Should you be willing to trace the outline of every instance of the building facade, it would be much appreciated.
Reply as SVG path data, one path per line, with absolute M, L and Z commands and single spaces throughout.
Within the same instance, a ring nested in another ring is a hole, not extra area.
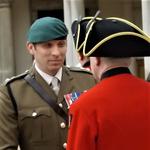
M 28 53 L 26 49 L 26 40 L 27 32 L 31 24 L 35 19 L 46 16 L 51 16 L 59 18 L 63 20 L 70 30 L 70 28 L 72 21 L 80 16 L 93 16 L 97 10 L 101 10 L 100 17 L 111 17 L 109 16 L 117 17 L 121 17 L 130 21 L 136 24 L 140 27 L 144 29 L 147 33 L 150 32 L 149 26 L 150 22 L 148 15 L 148 11 L 150 7 L 150 0 L 89 0 L 31 0 L 0 0 L 0 82 L 4 81 L 7 78 L 25 71 L 32 63 L 32 57 Z M 150 70 L 149 67 L 150 63 L 148 58 L 136 58 L 131 68 L 134 74 L 135 74 L 142 78 L 146 78 L 146 77 Z M 71 33 L 69 29 L 68 41 L 68 50 L 66 58 L 66 64 L 70 66 L 75 66 L 78 62 L 76 54 L 74 50 Z

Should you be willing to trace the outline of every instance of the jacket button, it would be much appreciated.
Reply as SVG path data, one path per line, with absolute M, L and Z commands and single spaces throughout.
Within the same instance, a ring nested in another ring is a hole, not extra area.
M 61 128 L 65 128 L 66 126 L 66 125 L 63 121 L 60 125 Z
M 64 149 L 68 148 L 67 147 L 67 143 L 64 143 L 63 146 Z
M 59 107 L 62 108 L 63 107 L 62 103 L 59 103 Z
M 37 116 L 37 112 L 33 112 L 32 115 L 32 117 L 36 117 Z

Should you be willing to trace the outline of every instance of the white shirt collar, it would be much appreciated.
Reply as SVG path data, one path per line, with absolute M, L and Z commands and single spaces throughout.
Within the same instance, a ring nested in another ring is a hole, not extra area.
M 52 76 L 42 71 L 36 64 L 35 62 L 35 68 L 37 71 L 50 86 L 50 82 L 51 83 L 53 77 L 55 76 Z M 60 82 L 62 78 L 62 67 L 61 67 L 56 74 L 55 77 L 59 79 Z

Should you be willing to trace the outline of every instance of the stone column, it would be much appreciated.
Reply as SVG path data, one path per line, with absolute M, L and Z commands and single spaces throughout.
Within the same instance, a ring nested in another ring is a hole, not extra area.
M 149 36 L 150 34 L 150 16 L 149 18 L 150 10 L 150 1 L 148 0 L 141 0 L 142 2 L 142 17 L 143 25 L 143 29 Z M 150 57 L 146 57 L 144 58 L 145 70 L 145 79 L 147 79 L 147 77 L 150 72 Z
M 0 0 L 0 82 L 4 81 L 5 79 L 14 75 L 14 60 L 13 51 L 12 34 L 11 17 L 11 9 L 10 7 L 12 0 Z
M 84 1 L 82 0 L 63 0 L 64 8 L 64 21 L 66 25 L 69 30 L 68 41 L 67 40 L 68 44 L 68 49 L 66 57 L 66 65 L 69 66 L 78 66 L 76 65 L 80 62 L 79 61 L 77 57 L 76 52 L 74 49 L 73 40 L 71 30 L 71 26 L 72 22 L 80 16 L 84 17 L 84 11 L 85 13 L 84 5 Z

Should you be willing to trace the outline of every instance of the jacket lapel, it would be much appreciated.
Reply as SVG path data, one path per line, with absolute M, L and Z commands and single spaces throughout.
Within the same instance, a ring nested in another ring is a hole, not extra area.
M 52 99 L 57 100 L 57 97 L 54 92 L 46 82 L 36 70 L 34 66 L 30 69 L 30 71 L 29 72 L 32 77 L 35 78 L 35 79 L 44 89 Z
M 59 103 L 63 101 L 64 99 L 64 95 L 72 92 L 75 88 L 72 81 L 73 81 L 73 77 L 71 75 L 69 70 L 65 67 L 63 67 L 63 71 L 62 76 L 63 74 L 60 86 L 60 89 L 58 97 L 58 101 Z
M 73 82 L 73 77 L 71 75 L 69 70 L 65 67 L 63 67 L 62 78 L 60 85 L 60 90 L 58 96 L 57 96 L 45 81 L 36 70 L 34 66 L 29 70 L 29 73 L 44 89 L 49 95 L 51 98 L 55 100 L 59 103 L 63 101 L 64 99 L 64 95 L 72 92 L 75 88 Z

